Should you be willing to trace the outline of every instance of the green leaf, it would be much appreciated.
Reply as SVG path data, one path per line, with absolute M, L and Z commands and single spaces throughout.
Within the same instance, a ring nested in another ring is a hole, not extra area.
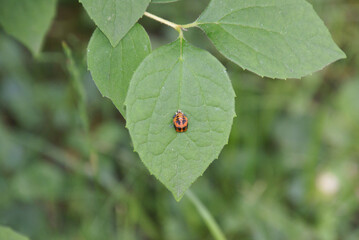
M 96 84 L 102 95 L 110 98 L 121 113 L 125 117 L 124 101 L 126 97 L 129 84 L 133 73 L 146 56 L 151 52 L 151 44 L 148 36 L 146 32 L 140 24 L 136 24 L 120 42 L 116 47 L 113 47 L 103 33 L 98 29 L 95 30 L 88 46 L 88 67 Z
M 153 0 L 150 2 L 155 3 L 167 3 L 179 1 L 177 0 Z
M 0 239 L 3 240 L 28 240 L 28 238 L 21 235 L 15 232 L 11 229 L 7 227 L 0 226 Z
M 235 113 L 234 108 L 234 99 L 235 95 L 230 81 L 223 65 L 214 57 L 206 51 L 198 49 L 179 39 L 171 44 L 161 47 L 148 56 L 141 64 L 132 78 L 126 100 L 127 114 L 127 124 L 135 149 L 146 166 L 173 194 L 176 200 L 180 200 L 186 190 L 205 170 L 213 160 L 217 158 L 224 145 L 227 143 Z M 188 116 L 188 131 L 183 133 L 177 133 L 172 125 L 172 119 L 174 114 L 179 108 Z
M 144 13 L 146 9 L 150 2 L 150 0 L 109 0 L 105 1 L 93 0 L 80 0 L 89 15 L 94 21 L 97 26 L 106 36 L 110 41 L 111 45 L 115 47 L 119 42 L 134 25 Z
M 260 75 L 275 78 L 299 78 L 321 69 L 332 62 L 346 57 L 333 41 L 329 32 L 310 4 L 303 0 L 212 0 L 208 7 L 198 20 L 198 25 L 203 29 L 219 51 L 226 57 L 242 67 Z
M 8 34 L 13 36 L 30 49 L 33 55 L 37 55 L 40 51 L 45 36 L 55 15 L 56 5 L 56 0 L 34 0 L 30 1 L 26 0 L 0 0 L 0 23 Z

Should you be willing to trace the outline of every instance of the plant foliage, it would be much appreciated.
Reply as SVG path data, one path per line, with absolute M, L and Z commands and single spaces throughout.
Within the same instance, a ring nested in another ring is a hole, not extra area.
M 96 84 L 102 95 L 110 98 L 125 118 L 135 149 L 146 166 L 173 194 L 178 201 L 190 186 L 206 169 L 212 161 L 218 157 L 223 147 L 227 143 L 235 113 L 234 99 L 235 95 L 225 69 L 220 62 L 205 50 L 195 48 L 188 43 L 183 36 L 183 30 L 192 27 L 200 27 L 224 56 L 238 65 L 259 75 L 274 78 L 300 78 L 312 73 L 345 56 L 332 39 L 329 32 L 310 4 L 303 0 L 212 0 L 207 8 L 194 23 L 181 26 L 156 17 L 153 18 L 175 28 L 179 33 L 179 39 L 152 52 L 148 35 L 137 22 L 144 14 L 151 0 L 109 0 L 105 1 L 87 0 L 80 0 L 89 15 L 97 26 L 88 46 L 88 67 Z M 56 0 L 17 1 L 1 0 L 0 21 L 6 31 L 21 41 L 35 54 L 39 51 L 40 47 L 54 14 Z M 184 133 L 177 133 L 171 126 L 172 116 L 180 108 L 189 118 L 189 130 Z M 153 3 L 173 2 L 173 0 L 152 0 Z

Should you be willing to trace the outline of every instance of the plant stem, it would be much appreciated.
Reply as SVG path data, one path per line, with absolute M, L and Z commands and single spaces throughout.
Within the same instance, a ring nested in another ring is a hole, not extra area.
M 194 205 L 206 224 L 213 236 L 215 240 L 226 240 L 226 238 L 220 228 L 211 214 L 208 210 L 196 196 L 189 190 L 186 190 L 186 195 L 188 198 Z
M 195 27 L 199 24 L 195 22 L 190 24 L 182 25 L 181 25 L 174 23 L 162 18 L 148 12 L 145 12 L 144 15 L 154 20 L 164 24 L 173 28 L 180 33 L 181 36 L 180 37 L 182 36 L 182 30 L 184 30 L 188 28 Z
M 182 25 L 180 25 L 182 29 L 189 29 L 187 28 L 197 27 L 199 24 L 197 22 L 193 22 L 193 23 Z
M 152 14 L 148 12 L 145 12 L 144 15 L 152 19 L 162 23 L 171 27 L 178 31 L 179 31 L 180 27 L 181 29 L 180 25 L 174 23 L 157 16 Z

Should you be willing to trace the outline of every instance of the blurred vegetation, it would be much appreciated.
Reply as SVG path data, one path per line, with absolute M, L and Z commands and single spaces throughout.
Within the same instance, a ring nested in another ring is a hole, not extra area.
M 86 46 L 95 26 L 77 1 L 61 0 L 58 4 L 57 16 L 47 37 L 42 55 L 35 61 L 26 49 L 0 29 L 0 223 L 36 240 L 154 239 L 186 240 L 191 239 L 212 239 L 210 232 L 187 196 L 178 204 L 169 193 L 146 169 L 132 149 L 131 142 L 122 117 L 109 100 L 101 97 L 86 69 Z M 347 53 L 347 59 L 331 65 L 322 71 L 300 80 L 281 80 L 263 79 L 234 65 L 219 55 L 200 30 L 191 28 L 185 35 L 193 44 L 209 50 L 221 59 L 228 69 L 237 95 L 236 104 L 237 117 L 234 122 L 229 144 L 199 180 L 191 188 L 215 218 L 228 239 L 280 240 L 287 239 L 359 240 L 359 4 L 357 0 L 319 0 L 310 2 L 331 31 L 336 42 Z M 206 6 L 208 1 L 183 0 L 176 3 L 150 6 L 149 11 L 178 23 L 191 23 Z M 154 48 L 171 41 L 177 37 L 176 31 L 144 17 L 140 20 L 150 35 Z M 68 43 L 67 56 L 62 47 L 62 40 Z

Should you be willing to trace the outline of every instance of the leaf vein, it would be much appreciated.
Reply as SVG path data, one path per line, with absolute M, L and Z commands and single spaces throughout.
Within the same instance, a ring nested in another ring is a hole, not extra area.
M 217 25 L 221 28 L 231 36 L 238 41 L 244 45 L 251 49 L 258 54 L 263 56 L 276 62 L 288 69 L 291 70 L 290 68 L 281 62 L 279 60 L 269 56 L 257 50 L 253 47 L 246 43 L 242 40 L 238 38 L 233 34 L 226 29 L 222 26 L 219 24 Z M 257 61 L 260 66 L 260 63 L 257 59 Z

